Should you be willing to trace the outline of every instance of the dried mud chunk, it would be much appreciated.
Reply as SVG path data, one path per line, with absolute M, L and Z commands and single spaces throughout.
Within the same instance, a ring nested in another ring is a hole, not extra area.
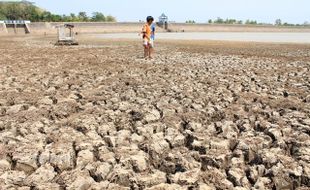
M 98 152 L 98 156 L 99 160 L 110 163 L 110 164 L 114 165 L 116 163 L 115 154 L 115 153 L 111 151 L 108 147 L 102 146 L 103 147 L 99 147 Z
M 117 130 L 116 129 L 113 123 L 106 123 L 108 124 L 104 124 L 99 126 L 98 125 L 97 132 L 100 136 L 113 135 L 115 134 Z
M 120 185 L 111 183 L 107 189 L 110 190 L 118 189 L 119 190 L 129 190 L 132 188 L 121 186 Z
M 48 190 L 46 189 L 51 190 L 61 190 L 65 187 L 63 186 L 62 186 L 56 183 L 46 183 L 42 184 L 38 184 L 35 189 L 40 190 Z
M 227 139 L 237 138 L 238 136 L 239 131 L 236 125 L 232 122 L 225 122 L 224 124 L 223 122 L 222 129 L 223 133 L 222 135 Z
M 131 156 L 130 159 L 132 163 L 133 170 L 136 172 L 142 172 L 147 170 L 148 168 L 147 162 L 147 158 L 144 152 L 140 151 L 139 154 L 135 155 L 136 156 Z
M 138 144 L 144 141 L 146 139 L 144 137 L 139 135 L 135 133 L 131 135 L 131 142 L 137 144 Z
M 18 170 L 26 172 L 28 174 L 30 174 L 35 171 L 38 167 L 37 162 L 37 158 L 39 155 L 38 149 L 36 149 L 21 147 L 23 148 L 18 148 L 17 150 L 13 152 L 12 156 L 12 160 L 16 163 L 15 169 Z
M 126 170 L 120 167 L 122 166 L 118 165 L 114 167 L 113 171 L 109 174 L 107 178 L 108 180 L 109 181 L 125 187 L 129 187 L 131 183 L 131 179 L 133 176 L 133 171 L 129 170 Z
M 165 139 L 164 141 L 164 137 L 163 133 L 157 133 L 153 135 L 152 143 L 150 147 L 151 151 L 153 151 L 153 152 L 158 154 L 162 154 L 168 150 L 170 149 L 168 142 Z
M 60 173 L 55 177 L 53 181 L 60 185 L 64 187 L 71 187 L 75 186 L 77 189 L 80 185 L 84 184 L 83 180 L 82 180 L 80 184 L 79 183 L 79 178 L 81 179 L 85 179 L 87 181 L 85 182 L 92 181 L 92 183 L 96 183 L 90 175 L 90 171 L 89 168 L 85 169 L 77 168 L 77 169 L 61 171 L 57 172 Z
M 55 104 L 54 103 L 53 99 L 52 99 L 49 97 L 45 97 L 37 102 L 39 103 L 37 104 L 51 105 Z
M 131 109 L 132 106 L 131 105 L 129 102 L 120 102 L 119 105 L 118 109 L 123 112 L 124 112 Z
M 57 143 L 59 144 L 54 144 L 51 146 L 50 146 L 41 154 L 39 159 L 41 164 L 49 163 L 53 166 L 58 168 L 62 171 L 72 169 L 75 167 L 75 162 L 76 156 L 75 151 L 71 143 Z
M 73 182 L 73 183 L 69 185 L 68 190 L 88 190 L 91 186 L 91 185 L 96 182 L 90 177 L 80 176 Z
M 145 116 L 144 118 L 147 123 L 148 121 L 148 123 L 156 121 L 160 119 L 161 117 L 161 115 L 159 111 L 155 109 L 149 111 L 148 112 Z
M 111 171 L 112 169 L 112 165 L 106 162 L 105 162 L 101 164 L 97 167 L 96 172 L 95 174 L 101 178 L 101 180 L 105 180 L 108 175 Z
M 94 155 L 92 151 L 88 150 L 83 150 L 79 152 L 78 151 L 77 160 L 77 167 L 81 167 L 81 168 L 85 167 L 88 163 L 92 163 L 94 160 Z
M 128 114 L 130 114 L 132 120 L 135 121 L 141 121 L 143 118 L 143 114 L 137 111 L 132 111 Z
M 185 137 L 179 132 L 175 129 L 171 128 L 169 128 L 166 130 L 165 139 L 171 144 L 172 148 L 179 147 L 181 147 L 185 145 Z
M 72 100 L 63 100 L 57 103 L 53 109 L 53 111 L 54 112 L 50 113 L 49 118 L 53 120 L 65 118 L 70 117 L 68 116 L 74 113 L 77 113 L 82 110 L 81 109 L 76 101 Z
M 116 146 L 129 146 L 130 144 L 131 131 L 127 130 L 120 130 L 122 131 L 118 131 L 116 137 L 115 142 Z
M 271 179 L 270 179 L 266 177 L 259 177 L 257 181 L 254 186 L 255 189 L 259 190 L 272 189 L 273 187 L 273 185 Z
M 281 158 L 282 155 L 286 155 L 285 154 L 284 150 L 283 150 L 279 148 L 272 148 L 270 149 L 265 149 L 261 151 L 260 155 L 262 159 L 263 163 L 264 164 L 266 168 L 270 168 L 277 164 Z
M 259 178 L 264 176 L 266 170 L 264 165 L 257 165 L 255 166 L 250 166 L 246 171 L 246 173 L 247 177 L 252 184 L 255 184 Z
M 8 171 L 11 169 L 11 165 L 10 162 L 4 159 L 0 160 L 0 173 L 5 173 L 3 172 Z
M 153 186 L 154 187 L 146 188 L 146 190 L 187 190 L 187 187 L 183 187 L 179 185 L 175 184 L 171 184 L 161 183 L 161 184 Z
M 6 108 L 0 108 L 0 116 L 4 116 L 5 115 L 7 111 Z
M 54 170 L 54 168 L 49 164 L 45 164 L 47 165 L 42 166 L 39 168 L 32 174 L 25 179 L 25 184 L 27 184 L 29 186 L 43 184 L 52 182 L 52 181 L 57 174 Z
M 305 161 L 309 163 L 310 161 L 310 149 L 309 145 L 305 144 L 296 143 L 292 146 L 291 151 L 292 149 L 292 156 L 293 156 L 298 159 Z
M 273 140 L 274 141 L 280 142 L 284 141 L 282 139 L 282 133 L 280 129 L 274 128 L 270 128 L 266 130 L 265 133 L 270 136 Z
M 27 176 L 25 172 L 21 171 L 7 171 L 0 175 L 0 181 L 5 181 L 3 182 L 7 185 L 11 185 L 22 186 L 24 185 L 24 180 L 25 180 Z
M 216 139 L 212 139 L 209 144 L 210 149 L 212 149 L 216 151 L 217 152 L 223 152 L 223 153 L 228 151 L 229 153 L 230 149 L 230 141 L 228 140 Z
M 227 181 L 227 177 L 225 173 L 225 172 L 222 171 L 218 169 L 208 166 L 206 169 L 206 171 L 200 172 L 200 180 L 205 183 L 208 184 L 214 184 L 215 188 L 222 189 L 233 189 L 234 186 L 233 183 L 228 180 Z
M 176 173 L 171 179 L 172 182 L 183 186 L 186 185 L 194 185 L 199 179 L 199 177 L 200 169 L 194 169 L 189 171 Z
M 6 114 L 16 114 L 20 112 L 28 109 L 30 107 L 27 105 L 23 105 L 19 104 L 21 105 L 14 105 L 8 108 L 6 112 Z
M 214 167 L 219 169 L 221 166 L 221 162 L 217 159 L 207 156 L 202 156 L 201 159 L 202 164 L 201 169 L 202 171 L 206 171 L 208 167 L 209 166 Z
M 277 189 L 294 189 L 294 185 L 292 180 L 291 179 L 288 175 L 282 174 L 283 175 L 278 175 L 272 178 L 272 180 L 274 184 Z
M 105 135 L 104 140 L 108 146 L 109 147 L 111 148 L 116 147 L 116 137 L 112 136 L 106 136 Z
M 227 173 L 227 177 L 234 185 L 235 186 L 239 186 L 246 187 L 250 188 L 251 186 L 247 178 L 246 179 L 246 175 L 245 173 L 242 169 L 238 168 L 233 168 L 229 169 Z
M 212 186 L 206 184 L 200 183 L 199 184 L 199 190 L 216 190 L 216 188 Z
M 163 172 L 157 170 L 153 173 L 149 173 L 148 175 L 139 175 L 136 177 L 137 183 L 141 186 L 145 188 L 155 186 L 164 183 L 166 183 L 166 174 Z

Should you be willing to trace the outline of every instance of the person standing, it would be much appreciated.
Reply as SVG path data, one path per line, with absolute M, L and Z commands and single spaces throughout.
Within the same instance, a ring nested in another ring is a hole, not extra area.
M 144 58 L 147 59 L 147 58 L 152 59 L 153 45 L 154 39 L 153 41 L 152 38 L 152 33 L 153 35 L 153 39 L 155 38 L 155 26 L 153 31 L 152 29 L 152 25 L 154 21 L 154 18 L 152 16 L 148 16 L 144 25 L 142 29 L 143 38 L 144 54 Z

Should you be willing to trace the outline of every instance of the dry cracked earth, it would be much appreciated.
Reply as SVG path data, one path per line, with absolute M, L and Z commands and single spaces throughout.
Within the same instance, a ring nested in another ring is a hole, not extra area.
M 112 41 L 81 38 L 81 45 L 76 47 L 56 47 L 51 44 L 52 39 L 45 39 L 37 37 L 15 37 L 8 39 L 1 36 L 0 44 L 0 189 L 37 190 L 137 189 L 162 190 L 231 190 L 269 190 L 310 189 L 310 45 L 272 44 L 217 42 L 182 42 L 170 41 L 157 43 L 157 53 L 154 60 L 145 61 L 141 56 L 142 51 L 139 41 Z

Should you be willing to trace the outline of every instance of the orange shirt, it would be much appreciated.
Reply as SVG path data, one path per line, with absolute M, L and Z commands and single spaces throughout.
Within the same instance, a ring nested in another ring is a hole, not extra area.
M 152 31 L 150 26 L 146 23 L 143 27 L 142 32 L 144 33 L 145 37 L 144 38 L 150 39 L 151 37 L 151 35 Z

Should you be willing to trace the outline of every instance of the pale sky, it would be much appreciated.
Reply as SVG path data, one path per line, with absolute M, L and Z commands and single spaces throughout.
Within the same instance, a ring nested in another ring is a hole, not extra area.
M 284 22 L 295 23 L 304 23 L 304 21 L 310 21 L 310 0 L 156 0 L 152 1 L 142 0 L 31 0 L 37 5 L 45 9 L 54 13 L 61 14 L 77 13 L 80 11 L 86 11 L 89 15 L 94 12 L 102 12 L 107 15 L 109 14 L 116 17 L 118 21 L 135 21 L 144 20 L 146 16 L 151 15 L 157 18 L 161 13 L 165 13 L 171 21 L 183 22 L 187 20 L 194 20 L 197 22 L 206 22 L 210 19 L 215 19 L 218 17 L 225 18 L 233 18 L 242 20 L 251 19 L 256 20 L 259 22 L 265 22 L 274 23 L 275 20 L 279 18 Z

